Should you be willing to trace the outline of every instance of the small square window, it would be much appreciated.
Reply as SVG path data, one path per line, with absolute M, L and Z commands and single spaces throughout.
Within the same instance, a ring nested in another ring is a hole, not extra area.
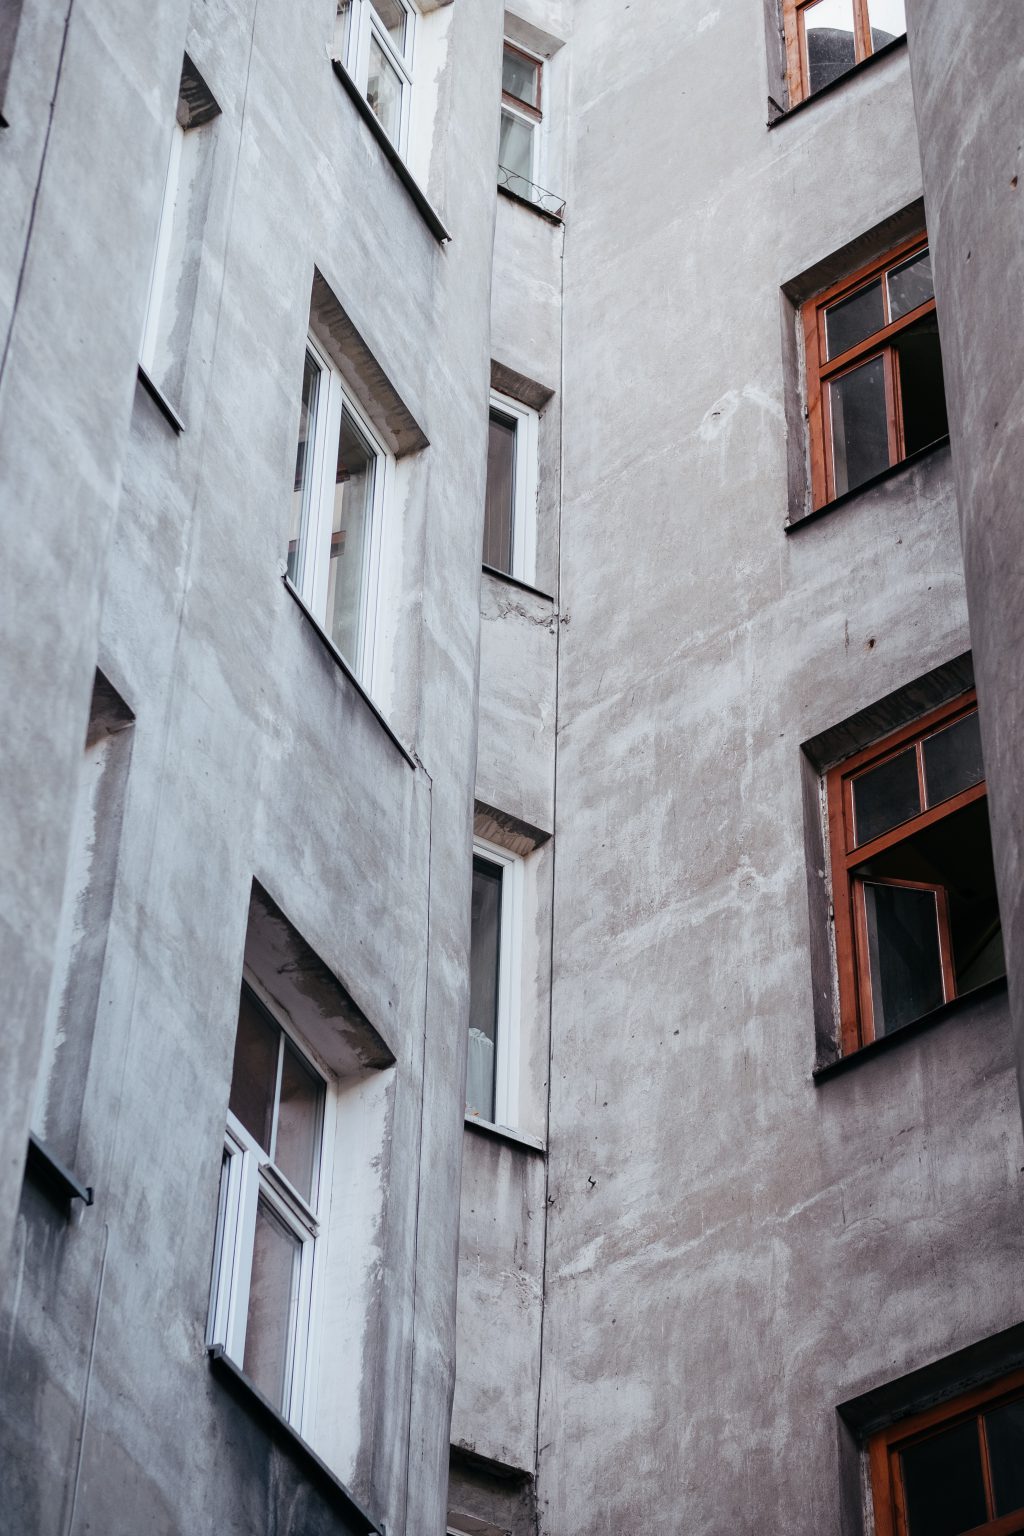
M 906 33 L 905 0 L 783 0 L 790 102 L 794 105 L 840 78 L 856 65 Z
M 518 1090 L 520 1041 L 523 859 L 500 847 L 478 839 L 474 842 L 470 974 L 470 1014 L 466 1101 L 466 1115 L 494 1124 L 515 1127 L 518 1117 Z
M 406 151 L 413 75 L 414 10 L 408 0 L 336 0 L 334 52 L 356 82 L 391 141 L 402 154 Z
M 808 302 L 803 310 L 813 506 L 818 508 L 862 485 L 914 453 L 947 438 L 948 425 L 930 256 L 926 241 L 921 235 Z
M 532 585 L 535 577 L 538 426 L 539 420 L 537 412 L 504 395 L 492 391 L 490 409 L 483 556 L 483 564 L 490 569 Z
M 842 1045 L 845 1053 L 902 1028 L 946 1003 L 1006 973 L 996 891 L 976 700 L 970 692 L 838 764 L 826 776 Z

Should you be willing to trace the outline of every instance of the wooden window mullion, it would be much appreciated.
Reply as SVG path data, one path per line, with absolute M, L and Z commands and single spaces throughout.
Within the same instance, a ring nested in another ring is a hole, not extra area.
M 986 1433 L 984 1425 L 984 1414 L 979 1414 L 976 1421 L 978 1432 L 987 1510 L 989 1520 L 995 1519 L 996 1513 L 994 1487 Z
M 868 9 L 868 0 L 854 0 L 855 42 L 855 55 L 858 63 L 870 56 L 873 51 L 872 46 L 869 14 Z

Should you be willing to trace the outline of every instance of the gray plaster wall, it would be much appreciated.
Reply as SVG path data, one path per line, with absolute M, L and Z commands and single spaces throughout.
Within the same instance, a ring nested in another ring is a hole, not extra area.
M 548 1213 L 537 1494 L 542 1531 L 817 1532 L 860 1529 L 859 1493 L 841 1495 L 836 1405 L 1020 1320 L 1022 1149 L 1005 993 L 974 1006 L 817 1087 L 800 744 L 968 649 L 967 609 L 948 449 L 787 535 L 790 500 L 786 371 L 795 355 L 782 288 L 922 195 L 907 53 L 901 48 L 768 132 L 764 15 L 760 1 L 640 8 L 593 0 L 574 9 L 571 112 L 573 136 L 564 278 L 563 487 L 558 698 L 555 907 Z
M 0 1423 L 0 1501 L 12 1528 L 31 1536 L 62 1532 L 345 1531 L 345 1518 L 312 1504 L 308 1480 L 209 1374 L 205 1338 L 218 1183 L 250 892 L 256 878 L 379 1030 L 396 1058 L 387 1093 L 383 1211 L 374 1253 L 361 1255 L 366 1325 L 329 1391 L 350 1423 L 347 1439 L 312 1443 L 390 1532 L 435 1532 L 443 1526 L 454 1362 L 455 1290 L 464 1075 L 483 485 L 490 358 L 489 302 L 501 10 L 493 1 L 424 9 L 421 28 L 437 28 L 427 87 L 438 108 L 420 178 L 455 240 L 441 248 L 333 73 L 326 52 L 335 7 L 326 0 L 287 9 L 253 0 L 214 0 L 138 18 L 114 2 L 71 11 L 47 155 L 1 389 L 5 512 L 18 532 L 5 575 L 22 606 L 6 603 L 10 769 L 8 974 L 21 977 L 5 1029 L 3 1219 L 12 1230 L 0 1333 L 9 1367 Z M 372 691 L 408 758 L 331 655 L 281 581 L 313 267 L 322 273 L 430 443 L 398 464 L 384 589 L 386 643 Z M 97 1196 L 92 1208 L 59 1221 L 30 1185 L 14 1219 L 93 672 L 98 663 L 136 717 L 117 872 L 75 1167 Z M 209 184 L 187 351 L 174 378 L 180 437 L 134 379 L 168 139 L 185 47 L 223 109 L 207 128 Z M 6 116 L 46 105 L 61 49 L 30 2 L 19 40 L 44 33 L 37 74 L 12 75 Z M 0 140 L 0 169 L 31 198 L 39 132 Z
M 1011 0 L 958 17 L 929 0 L 911 0 L 907 7 L 912 80 L 922 148 L 923 177 L 934 253 L 936 292 L 941 306 L 957 495 L 982 721 L 1021 1096 L 1024 1105 L 1024 856 L 1018 798 L 1020 749 L 1024 719 L 1019 677 L 1024 635 L 1024 608 L 1021 601 L 1019 500 L 1022 471 L 1019 319 L 1007 295 L 1019 290 L 1024 268 L 1019 209 L 1022 139 L 1018 106 L 1024 68 L 1024 17 Z

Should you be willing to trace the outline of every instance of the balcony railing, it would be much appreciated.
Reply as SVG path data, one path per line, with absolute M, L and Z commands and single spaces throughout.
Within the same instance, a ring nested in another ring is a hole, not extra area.
M 498 185 L 516 197 L 533 205 L 549 216 L 559 220 L 563 219 L 566 204 L 564 199 L 530 181 L 526 178 L 504 166 L 498 165 Z

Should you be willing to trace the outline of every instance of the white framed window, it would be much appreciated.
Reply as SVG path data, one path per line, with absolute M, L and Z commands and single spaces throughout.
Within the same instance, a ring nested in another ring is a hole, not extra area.
M 218 1344 L 282 1415 L 301 1431 L 313 1393 L 314 1287 L 319 1245 L 321 1195 L 329 1186 L 327 1117 L 328 1083 L 303 1046 L 288 1031 L 248 978 L 242 983 L 222 1169 L 213 1271 L 208 1343 Z
M 506 849 L 476 838 L 473 857 L 469 1045 L 467 1073 L 466 1114 L 490 1123 L 514 1127 L 518 1118 L 519 1090 L 520 1022 L 522 1002 L 522 951 L 524 860 Z
M 337 0 L 334 51 L 365 96 L 369 105 L 399 152 L 404 155 L 407 146 L 413 71 L 415 9 L 409 0 Z
M 287 576 L 363 685 L 370 687 L 376 635 L 384 504 L 391 457 L 343 384 L 340 373 L 312 336 L 307 343 L 287 556 Z
M 527 187 L 520 188 L 517 183 L 536 184 L 540 179 L 540 159 L 542 112 L 542 84 L 543 60 L 506 39 L 503 47 L 499 158 L 500 180 L 513 191 L 527 192 Z
M 139 360 L 145 371 L 153 377 L 156 370 L 157 351 L 161 332 L 161 316 L 168 282 L 174 218 L 180 185 L 182 157 L 185 141 L 185 130 L 176 119 L 172 131 L 156 243 L 154 251 Z
M 483 559 L 484 565 L 529 584 L 535 581 L 539 417 L 536 411 L 507 396 L 491 391 Z

